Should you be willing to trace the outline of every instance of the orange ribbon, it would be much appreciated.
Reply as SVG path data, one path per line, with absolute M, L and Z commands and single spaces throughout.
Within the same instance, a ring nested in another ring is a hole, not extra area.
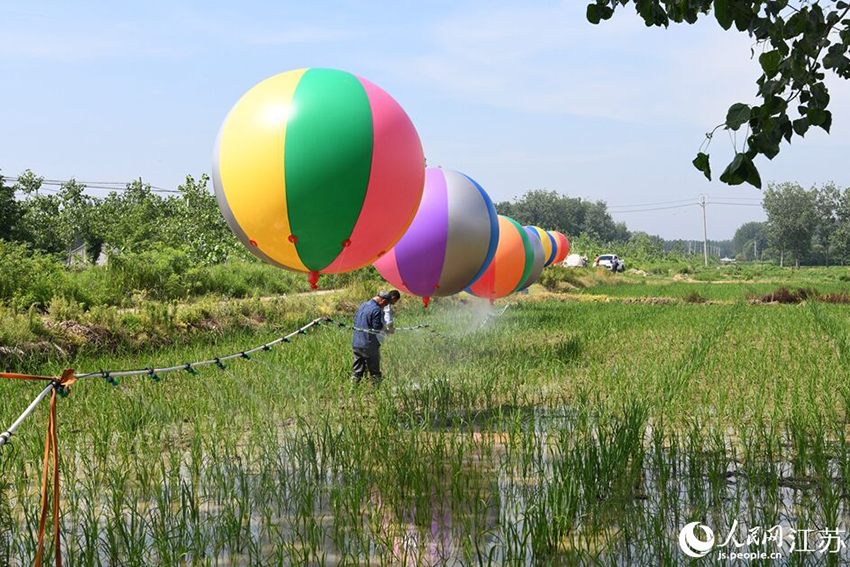
M 56 377 L 52 377 L 33 375 L 24 374 L 8 373 L 0 373 L 0 378 L 16 379 L 34 381 L 53 381 L 58 379 Z
M 47 427 L 43 467 L 43 473 L 41 495 L 41 514 L 39 523 L 38 546 L 34 567 L 41 567 L 44 547 L 44 539 L 48 510 L 48 486 L 50 462 L 52 453 L 53 473 L 53 505 L 54 543 L 56 558 L 56 567 L 62 567 L 59 516 L 60 485 L 59 474 L 57 421 L 56 403 L 57 388 L 61 388 L 66 391 L 77 381 L 73 369 L 65 369 L 60 378 L 31 375 L 8 373 L 0 373 L 0 378 L 54 382 L 55 386 L 51 394 L 49 417 Z

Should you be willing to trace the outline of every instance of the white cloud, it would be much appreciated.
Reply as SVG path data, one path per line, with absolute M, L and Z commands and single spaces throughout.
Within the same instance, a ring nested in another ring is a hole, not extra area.
M 167 42 L 162 41 L 160 30 L 152 30 L 130 18 L 114 18 L 99 16 L 75 18 L 72 25 L 57 9 L 54 13 L 41 14 L 26 12 L 11 12 L 4 9 L 3 15 L 7 17 L 6 28 L 0 38 L 0 58 L 17 61 L 28 59 L 64 63 L 89 60 L 108 59 L 114 60 L 127 57 L 174 57 L 180 52 Z
M 263 13 L 241 9 L 224 8 L 216 9 L 211 7 L 204 10 L 192 10 L 181 7 L 170 7 L 169 12 L 169 19 L 185 33 L 194 34 L 209 39 L 240 45 L 286 45 L 316 43 L 332 43 L 364 37 L 367 31 L 340 24 L 328 23 L 320 25 L 310 23 L 302 17 L 291 16 L 285 12 L 267 11 Z
M 187 56 L 210 42 L 229 44 L 240 46 L 267 46 L 341 42 L 366 36 L 365 30 L 333 25 L 315 25 L 302 20 L 286 18 L 284 14 L 268 14 L 258 20 L 257 15 L 241 10 L 196 10 L 178 6 L 151 5 L 142 13 L 123 13 L 77 18 L 73 26 L 69 26 L 60 13 L 38 14 L 29 12 L 2 10 L 9 19 L 6 30 L 0 36 L 0 57 L 16 60 L 31 58 L 44 61 L 65 62 L 108 59 L 115 60 L 128 57 L 146 57 L 155 58 Z
M 651 124 L 666 116 L 704 127 L 723 118 L 727 107 L 742 96 L 755 91 L 756 65 L 749 61 L 749 39 L 742 35 L 722 33 L 712 21 L 700 26 L 682 26 L 678 30 L 649 29 L 628 9 L 610 21 L 594 27 L 584 17 L 585 3 L 573 1 L 549 7 L 491 7 L 485 12 L 452 14 L 432 29 L 430 50 L 420 56 L 394 62 L 394 68 L 409 79 L 429 85 L 443 97 L 530 113 L 565 114 L 607 118 L 622 121 Z

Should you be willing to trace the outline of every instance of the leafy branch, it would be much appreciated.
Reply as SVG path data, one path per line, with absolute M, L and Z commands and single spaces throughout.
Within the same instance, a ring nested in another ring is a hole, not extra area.
M 850 80 L 850 18 L 850 4 L 842 0 L 802 0 L 793 6 L 788 0 L 596 0 L 587 7 L 587 19 L 594 24 L 610 19 L 616 10 L 631 3 L 647 26 L 668 27 L 671 22 L 693 24 L 701 17 L 712 12 L 718 24 L 725 30 L 734 29 L 755 38 L 762 51 L 758 59 L 763 74 L 757 79 L 759 104 L 736 103 L 729 107 L 725 122 L 708 134 L 692 164 L 710 180 L 711 172 L 707 143 L 719 127 L 736 132 L 746 124 L 748 129 L 743 148 L 735 147 L 735 156 L 720 176 L 721 181 L 730 185 L 738 185 L 746 182 L 761 189 L 762 183 L 754 159 L 761 154 L 771 160 L 779 154 L 782 141 L 790 143 L 794 137 L 804 137 L 810 127 L 816 126 L 829 133 L 832 123 L 832 114 L 829 109 L 830 95 L 824 82 L 826 69 L 842 78 Z

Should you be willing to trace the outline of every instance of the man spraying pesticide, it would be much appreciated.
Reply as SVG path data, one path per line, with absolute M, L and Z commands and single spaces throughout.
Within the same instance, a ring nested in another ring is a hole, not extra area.
M 355 384 L 359 384 L 364 374 L 368 369 L 372 382 L 376 385 L 380 383 L 382 375 L 380 368 L 380 347 L 387 334 L 394 333 L 392 313 L 391 306 L 397 303 L 401 296 L 399 290 L 381 291 L 377 296 L 360 305 L 354 319 L 354 328 L 352 345 L 354 357 L 352 379 Z

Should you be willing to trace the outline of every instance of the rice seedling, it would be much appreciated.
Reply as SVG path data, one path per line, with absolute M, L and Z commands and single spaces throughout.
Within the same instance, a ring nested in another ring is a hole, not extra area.
M 849 403 L 846 326 L 850 312 L 843 304 L 754 304 L 744 301 L 744 285 L 722 302 L 685 302 L 662 304 L 566 301 L 556 295 L 534 295 L 511 306 L 500 318 L 483 318 L 475 305 L 450 302 L 400 312 L 399 323 L 430 325 L 445 336 L 413 332 L 391 336 L 384 350 L 386 380 L 378 387 L 348 384 L 350 332 L 327 326 L 246 360 L 164 375 L 158 383 L 146 376 L 122 379 L 117 387 L 101 379 L 83 380 L 59 404 L 62 552 L 72 565 L 481 564 L 688 564 L 676 540 L 683 525 L 694 520 L 713 527 L 719 543 L 728 536 L 744 542 L 738 551 L 773 551 L 772 542 L 747 541 L 748 530 L 779 525 L 817 531 L 848 529 L 850 450 L 846 427 Z M 40 408 L 13 439 L 13 452 L 4 447 L 0 494 L 0 563 L 27 565 L 34 560 L 45 408 Z M 74 362 L 81 369 L 140 367 L 152 362 L 178 365 L 269 341 L 277 332 L 263 327 L 143 353 L 91 353 Z M 28 384 L 0 383 L 0 417 L 5 427 L 34 395 Z M 845 563 L 849 554 L 844 547 L 836 553 L 784 554 L 781 561 L 790 564 Z M 62 365 L 49 361 L 36 371 L 56 374 Z M 709 564 L 727 563 L 710 554 Z

